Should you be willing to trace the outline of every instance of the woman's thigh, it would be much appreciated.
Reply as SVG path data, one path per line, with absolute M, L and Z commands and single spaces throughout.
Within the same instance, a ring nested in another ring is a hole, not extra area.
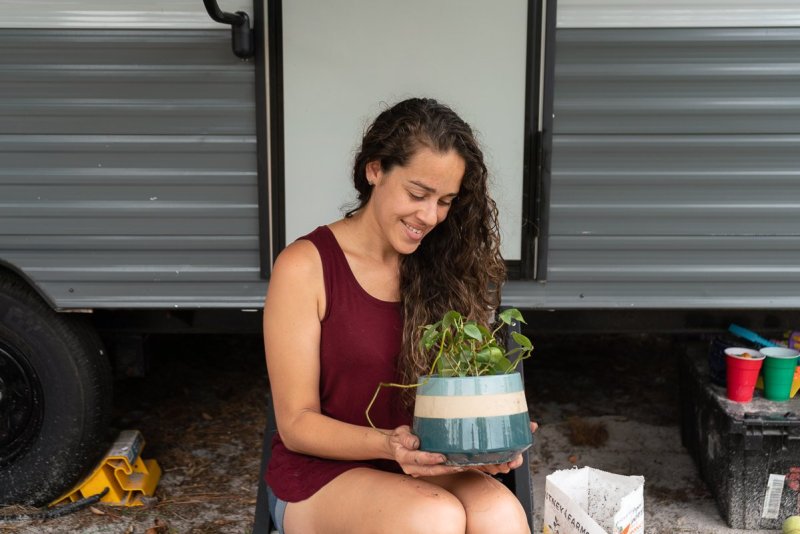
M 465 510 L 467 522 L 466 534 L 529 534 L 530 528 L 525 511 L 518 499 L 506 486 L 492 476 L 472 469 L 462 473 L 433 477 L 425 477 L 424 480 L 440 486 L 453 495 L 461 502 Z
M 358 468 L 342 473 L 307 500 L 287 505 L 284 520 L 285 534 L 332 534 L 341 533 L 352 534 L 363 533 L 376 534 L 387 533 L 464 534 L 466 530 L 466 513 L 459 499 L 441 486 L 428 481 L 367 468 Z

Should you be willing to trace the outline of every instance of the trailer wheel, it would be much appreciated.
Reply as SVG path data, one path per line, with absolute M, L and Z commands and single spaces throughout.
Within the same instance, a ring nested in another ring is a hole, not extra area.
M 62 495 L 92 468 L 108 445 L 107 429 L 112 405 L 110 365 L 97 335 L 83 318 L 56 313 L 36 294 L 21 282 L 0 274 L 0 481 L 0 504 L 45 504 Z

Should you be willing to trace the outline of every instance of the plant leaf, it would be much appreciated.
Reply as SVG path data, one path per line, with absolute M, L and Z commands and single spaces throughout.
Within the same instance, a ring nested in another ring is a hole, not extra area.
M 492 333 L 486 326 L 479 324 L 477 325 L 483 336 L 486 341 L 493 340 Z
M 463 330 L 466 335 L 480 342 L 484 341 L 483 340 L 483 335 L 476 323 L 472 322 L 469 322 L 464 325 Z
M 506 358 L 504 357 L 495 362 L 492 368 L 494 374 L 505 374 L 508 370 L 512 368 L 512 363 Z
M 517 343 L 525 350 L 532 350 L 533 346 L 530 340 L 524 335 L 517 332 L 512 332 L 512 337 L 516 343 Z
M 421 338 L 421 343 L 426 350 L 430 350 L 435 344 L 439 337 L 439 333 L 435 325 L 431 325 L 425 329 Z
M 462 317 L 460 313 L 459 313 L 454 310 L 449 310 L 444 316 L 441 322 L 442 328 L 447 329 L 455 325 L 460 321 Z
M 499 314 L 499 319 L 504 323 L 508 325 L 512 324 L 512 320 L 516 320 L 522 323 L 527 324 L 524 319 L 521 313 L 518 309 L 514 308 L 510 308 L 505 310 Z
M 502 349 L 498 347 L 490 347 L 490 363 L 495 364 L 503 358 L 504 354 Z

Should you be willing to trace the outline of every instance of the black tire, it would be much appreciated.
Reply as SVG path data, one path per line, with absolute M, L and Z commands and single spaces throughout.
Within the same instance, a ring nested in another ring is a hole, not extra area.
M 54 312 L 42 299 L 23 283 L 0 273 L 0 504 L 46 504 L 61 496 L 93 468 L 108 446 L 108 428 L 112 407 L 112 378 L 110 365 L 97 335 L 85 318 Z

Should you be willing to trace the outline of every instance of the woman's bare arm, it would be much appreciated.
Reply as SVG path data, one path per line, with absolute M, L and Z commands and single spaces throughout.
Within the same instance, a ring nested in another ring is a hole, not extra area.
M 321 261 L 316 248 L 309 241 L 301 240 L 286 248 L 274 264 L 264 310 L 264 333 L 267 364 L 278 430 L 284 444 L 292 451 L 325 458 L 345 460 L 390 459 L 398 461 L 406 472 L 413 475 L 433 475 L 453 472 L 453 468 L 439 465 L 443 460 L 442 455 L 417 451 L 418 441 L 406 427 L 383 431 L 342 422 L 321 414 L 319 394 L 320 368 L 320 320 L 326 306 Z

